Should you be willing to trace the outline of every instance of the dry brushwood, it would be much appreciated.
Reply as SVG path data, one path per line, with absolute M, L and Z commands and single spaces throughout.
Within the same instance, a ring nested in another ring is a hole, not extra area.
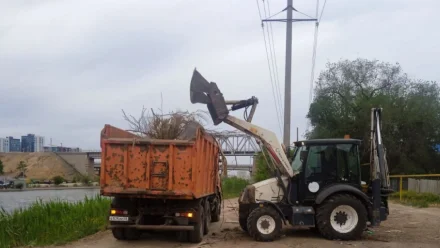
M 129 131 L 138 133 L 144 137 L 156 139 L 189 139 L 194 138 L 197 128 L 201 128 L 208 123 L 207 113 L 203 111 L 190 112 L 186 111 L 178 111 L 163 115 L 160 109 L 161 114 L 156 114 L 151 108 L 151 115 L 144 106 L 140 117 L 136 118 L 131 115 L 127 115 L 124 110 L 122 110 L 124 119 L 129 123 L 130 127 Z

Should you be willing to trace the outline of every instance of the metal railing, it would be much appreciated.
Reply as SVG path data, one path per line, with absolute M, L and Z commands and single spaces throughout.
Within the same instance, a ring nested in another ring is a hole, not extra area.
M 404 186 L 404 179 L 415 178 L 433 178 L 435 177 L 440 178 L 440 174 L 414 174 L 412 175 L 390 175 L 390 179 L 394 179 L 398 178 L 399 180 L 399 198 L 401 202 L 402 200 L 402 194 Z M 407 190 L 409 187 L 409 182 L 407 182 Z

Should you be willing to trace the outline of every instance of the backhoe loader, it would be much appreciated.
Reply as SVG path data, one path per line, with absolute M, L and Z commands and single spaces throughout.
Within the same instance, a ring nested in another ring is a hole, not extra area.
M 258 101 L 256 97 L 238 101 L 226 101 L 216 83 L 207 81 L 195 68 L 191 81 L 190 94 L 191 102 L 206 104 L 215 125 L 225 123 L 242 131 L 254 137 L 260 145 L 268 163 L 275 172 L 274 177 L 248 186 L 243 190 L 239 198 L 239 221 L 241 228 L 257 241 L 272 241 L 280 237 L 283 224 L 289 223 L 293 226 L 315 228 L 324 238 L 331 239 L 350 240 L 359 239 L 368 226 L 373 227 L 378 226 L 389 216 L 388 195 L 391 193 L 387 161 L 380 131 L 382 110 L 374 107 L 371 111 L 371 136 L 370 177 L 369 182 L 362 182 L 359 152 L 361 140 L 348 138 L 332 139 L 319 139 L 299 141 L 294 143 L 295 147 L 291 163 L 286 154 L 286 149 L 282 146 L 273 132 L 251 123 Z M 245 119 L 240 119 L 229 114 L 229 112 L 245 108 Z M 250 114 L 246 113 L 250 106 Z

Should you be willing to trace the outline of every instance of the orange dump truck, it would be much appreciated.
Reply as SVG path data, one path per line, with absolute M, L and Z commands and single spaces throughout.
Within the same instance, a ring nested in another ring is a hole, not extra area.
M 219 162 L 220 148 L 214 138 L 200 129 L 196 129 L 192 138 L 185 140 L 171 140 L 147 139 L 106 124 L 101 133 L 101 147 L 102 151 L 100 179 L 101 195 L 113 197 L 109 215 L 109 227 L 116 239 L 123 240 L 138 239 L 142 231 L 149 230 L 177 231 L 179 240 L 199 243 L 204 235 L 208 233 L 210 222 L 219 221 L 221 208 L 221 185 L 219 171 Z

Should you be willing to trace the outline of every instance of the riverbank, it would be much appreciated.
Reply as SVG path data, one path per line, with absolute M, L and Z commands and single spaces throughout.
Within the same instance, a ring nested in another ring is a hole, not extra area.
M 63 190 L 82 189 L 98 189 L 101 187 L 97 186 L 83 186 L 67 187 L 63 186 L 65 187 L 37 187 L 33 188 L 17 189 L 0 189 L 0 193 L 5 192 L 20 192 L 31 191 L 50 190 Z

